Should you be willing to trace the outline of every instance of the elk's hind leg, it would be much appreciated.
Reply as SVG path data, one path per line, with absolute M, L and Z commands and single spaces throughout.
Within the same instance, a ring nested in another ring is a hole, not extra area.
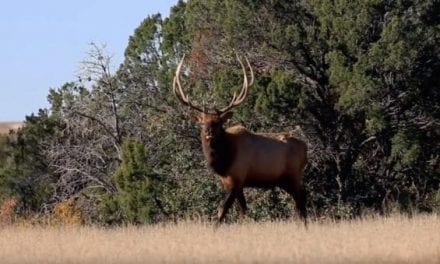
M 233 202 L 236 197 L 236 191 L 233 189 L 228 189 L 225 197 L 221 204 L 221 205 L 218 211 L 218 223 L 220 223 L 224 218 L 226 214 L 231 206 Z
M 240 216 L 243 220 L 246 214 L 247 208 L 245 197 L 243 191 L 242 187 L 241 189 L 237 190 L 237 192 L 236 192 L 239 209 Z

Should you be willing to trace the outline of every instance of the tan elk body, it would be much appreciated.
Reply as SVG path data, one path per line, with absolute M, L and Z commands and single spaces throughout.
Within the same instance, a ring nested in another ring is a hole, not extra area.
M 224 129 L 224 123 L 232 117 L 231 109 L 241 104 L 247 95 L 248 88 L 253 84 L 254 77 L 250 62 L 246 59 L 251 75 L 251 81 L 248 83 L 246 69 L 237 55 L 238 60 L 243 70 L 244 80 L 242 89 L 239 95 L 234 94 L 232 101 L 227 107 L 211 113 L 192 104 L 184 93 L 180 81 L 180 72 L 184 59 L 182 59 L 177 68 L 173 86 L 174 93 L 181 102 L 200 112 L 194 119 L 202 125 L 201 132 L 202 148 L 209 167 L 219 176 L 227 194 L 219 209 L 218 216 L 219 223 L 223 218 L 234 201 L 237 200 L 241 214 L 246 212 L 246 204 L 243 188 L 248 187 L 271 188 L 278 186 L 292 195 L 302 218 L 306 221 L 306 194 L 302 185 L 303 171 L 307 161 L 307 146 L 304 142 L 285 133 L 261 134 L 252 133 L 242 126 L 235 126 Z

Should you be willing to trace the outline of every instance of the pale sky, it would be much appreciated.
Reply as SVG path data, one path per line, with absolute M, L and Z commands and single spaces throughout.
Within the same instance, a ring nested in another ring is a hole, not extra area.
M 122 62 L 124 50 L 128 42 L 129 37 L 145 17 L 157 13 L 161 13 L 163 17 L 168 16 L 170 7 L 176 4 L 178 0 L 132 0 L 122 1 L 88 0 L 63 1 L 55 0 L 43 0 L 33 1 L 16 0 L 12 1 L 3 1 L 0 8 L 0 121 L 23 121 L 26 114 L 37 113 L 38 109 L 48 107 L 47 99 L 48 89 L 59 87 L 66 82 L 76 80 L 76 75 L 80 61 L 84 59 L 89 48 L 88 43 L 92 42 L 101 43 L 106 43 L 108 52 L 114 56 L 113 60 L 115 67 Z

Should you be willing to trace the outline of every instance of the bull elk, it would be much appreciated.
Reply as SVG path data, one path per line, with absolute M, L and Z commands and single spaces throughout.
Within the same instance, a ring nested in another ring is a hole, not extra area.
M 248 81 L 247 70 L 237 54 L 237 59 L 241 66 L 244 77 L 242 88 L 239 94 L 234 93 L 233 97 L 229 105 L 220 110 L 208 111 L 192 104 L 182 88 L 180 77 L 180 73 L 185 56 L 183 56 L 177 67 L 173 83 L 173 92 L 181 103 L 199 112 L 193 117 L 201 126 L 201 140 L 204 155 L 208 163 L 209 168 L 220 177 L 221 182 L 227 193 L 218 210 L 218 224 L 222 221 L 234 201 L 238 201 L 239 212 L 243 217 L 247 208 L 243 188 L 247 187 L 272 188 L 277 186 L 283 189 L 293 196 L 301 217 L 306 224 L 306 194 L 302 184 L 303 171 L 307 161 L 307 145 L 302 141 L 290 136 L 286 133 L 260 134 L 250 132 L 244 127 L 240 125 L 224 128 L 225 122 L 231 118 L 233 114 L 232 109 L 240 105 L 247 96 L 249 87 L 254 83 L 254 74 L 251 66 L 247 58 L 245 58 L 250 72 L 251 81 Z

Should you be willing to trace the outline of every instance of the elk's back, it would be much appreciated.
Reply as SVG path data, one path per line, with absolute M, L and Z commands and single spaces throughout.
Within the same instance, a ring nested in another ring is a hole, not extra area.
M 255 134 L 248 131 L 242 127 L 233 127 L 227 130 L 234 140 L 237 147 L 236 159 L 233 164 L 231 174 L 241 175 L 242 181 L 253 181 L 254 185 L 263 184 L 266 182 L 273 182 L 286 175 L 303 169 L 306 158 L 306 147 L 305 143 L 297 139 L 284 134 Z

